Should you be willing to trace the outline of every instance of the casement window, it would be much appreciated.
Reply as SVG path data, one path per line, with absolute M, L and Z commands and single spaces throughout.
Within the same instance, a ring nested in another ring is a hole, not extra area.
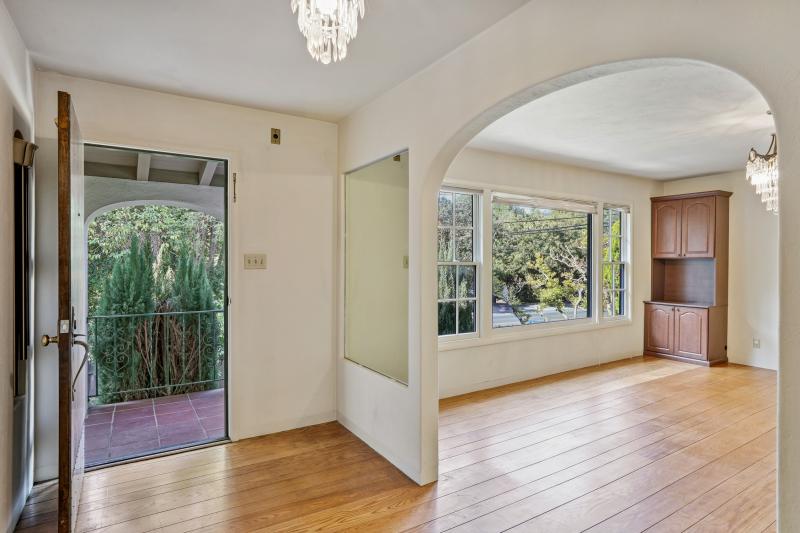
M 592 316 L 592 226 L 597 206 L 592 203 L 494 193 L 492 204 L 492 322 L 493 328 L 501 328 L 588 319 Z
M 626 315 L 628 304 L 629 249 L 628 241 L 629 225 L 629 208 L 622 206 L 605 205 L 603 209 L 602 244 L 602 306 L 601 304 L 603 318 L 612 318 Z
M 444 189 L 439 192 L 438 203 L 438 330 L 440 336 L 454 336 L 475 335 L 478 330 L 478 319 L 479 313 L 478 294 L 480 267 L 480 237 L 479 233 L 480 193 L 466 190 Z

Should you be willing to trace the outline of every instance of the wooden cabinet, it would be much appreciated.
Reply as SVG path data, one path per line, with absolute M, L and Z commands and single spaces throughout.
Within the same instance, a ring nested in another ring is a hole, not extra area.
M 676 258 L 681 256 L 682 219 L 682 200 L 665 200 L 652 203 L 652 256 L 659 258 Z
M 692 198 L 682 200 L 682 216 L 681 253 L 682 257 L 711 258 L 715 256 L 715 210 L 716 196 L 707 196 L 706 197 Z
M 689 197 L 670 199 L 653 199 L 652 210 L 652 257 L 662 259 L 686 257 L 691 258 L 714 258 L 717 251 L 715 246 L 716 228 L 716 213 L 717 195 L 695 197 L 686 195 Z
M 708 309 L 685 307 L 676 307 L 674 313 L 675 328 L 674 341 L 674 354 L 680 356 L 706 360 L 708 353 Z
M 646 354 L 709 365 L 727 361 L 728 204 L 731 193 L 722 191 L 711 191 L 700 193 L 652 198 L 652 287 L 651 300 L 645 304 L 644 350 Z
M 709 362 L 709 308 L 689 306 L 682 306 L 658 303 L 645 303 L 645 352 L 651 355 L 671 356 L 676 359 L 687 358 L 701 362 Z M 724 353 L 724 345 L 721 354 L 715 353 L 712 362 L 719 362 Z
M 649 304 L 645 304 L 645 350 L 650 352 L 670 354 L 673 353 L 675 321 L 674 307 L 669 305 Z

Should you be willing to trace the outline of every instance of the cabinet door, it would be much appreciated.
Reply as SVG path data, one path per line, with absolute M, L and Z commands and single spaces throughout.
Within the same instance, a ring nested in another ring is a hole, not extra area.
M 677 307 L 675 313 L 675 355 L 700 359 L 707 359 L 708 333 L 708 309 L 696 308 Z
M 715 196 L 704 197 L 687 199 L 683 200 L 682 217 L 682 243 L 681 252 L 684 257 L 713 258 L 715 251 Z
M 657 258 L 676 258 L 681 256 L 681 240 L 682 236 L 681 221 L 683 212 L 681 200 L 666 200 L 653 202 L 652 207 L 652 257 Z
M 674 342 L 674 325 L 675 315 L 673 306 L 653 304 L 645 304 L 645 350 L 651 352 L 670 354 L 673 352 Z

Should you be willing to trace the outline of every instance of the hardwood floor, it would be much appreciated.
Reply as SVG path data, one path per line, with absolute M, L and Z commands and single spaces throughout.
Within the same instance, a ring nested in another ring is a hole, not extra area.
M 707 368 L 654 358 L 638 358 L 443 400 L 440 417 L 440 482 L 419 488 L 341 426 L 331 423 L 163 458 L 96 471 L 86 475 L 79 518 L 81 531 L 199 531 L 215 532 L 258 531 L 457 531 L 636 532 L 775 531 L 775 372 L 734 365 Z M 18 531 L 53 531 L 55 492 L 53 485 L 36 488 L 29 501 Z

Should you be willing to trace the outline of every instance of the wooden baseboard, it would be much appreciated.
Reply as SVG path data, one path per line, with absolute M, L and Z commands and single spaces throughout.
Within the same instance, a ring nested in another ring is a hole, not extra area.
M 728 363 L 727 357 L 720 359 L 711 360 L 711 361 L 692 358 L 655 352 L 645 351 L 644 355 L 663 358 L 708 367 Z

